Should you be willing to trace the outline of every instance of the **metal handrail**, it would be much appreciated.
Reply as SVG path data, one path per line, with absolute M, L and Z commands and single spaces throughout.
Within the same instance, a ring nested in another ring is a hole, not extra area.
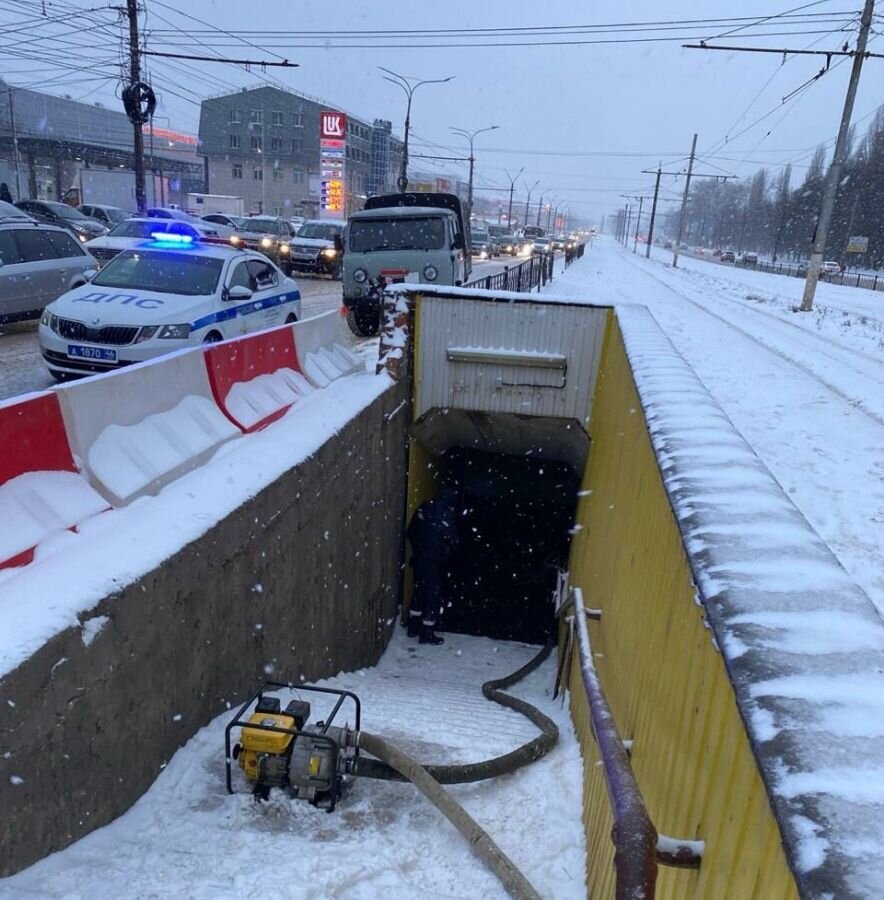
M 464 287 L 506 291 L 529 292 L 535 287 L 539 289 L 552 279 L 554 258 L 551 254 L 547 256 L 533 256 L 512 267 L 505 266 L 503 271 L 490 275 L 479 277 L 463 285 Z
M 704 841 L 672 838 L 658 833 L 651 820 L 632 769 L 629 756 L 632 743 L 621 739 L 612 713 L 605 697 L 594 662 L 586 618 L 602 619 L 602 611 L 585 609 L 581 588 L 574 587 L 556 613 L 558 619 L 572 606 L 583 685 L 589 707 L 592 730 L 599 750 L 613 816 L 612 841 L 615 847 L 616 900 L 650 900 L 654 898 L 658 863 L 671 867 L 699 868 L 705 848 Z M 559 670 L 557 686 L 567 683 L 564 661 Z M 571 652 L 573 646 L 570 629 L 566 654 Z
M 616 900 L 650 900 L 654 897 L 657 871 L 657 833 L 648 813 L 611 711 L 603 692 L 593 660 L 582 593 L 579 588 L 573 588 L 563 608 L 573 606 L 582 681 L 588 702 L 593 733 L 598 746 L 613 816 L 612 839 L 615 848 Z

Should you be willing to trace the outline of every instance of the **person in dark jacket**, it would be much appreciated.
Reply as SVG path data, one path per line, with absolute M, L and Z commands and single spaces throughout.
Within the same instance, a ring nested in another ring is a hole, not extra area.
M 407 536 L 412 548 L 412 564 L 414 572 L 414 588 L 409 615 L 408 628 L 409 637 L 418 636 L 421 644 L 442 644 L 445 640 L 434 632 L 443 603 L 443 593 L 452 554 L 459 542 L 456 515 L 457 494 L 454 490 L 446 487 L 435 497 L 425 502 L 416 510 L 408 529 Z
M 13 199 L 10 192 L 8 185 L 4 182 L 0 184 L 0 200 L 9 203 L 13 203 Z

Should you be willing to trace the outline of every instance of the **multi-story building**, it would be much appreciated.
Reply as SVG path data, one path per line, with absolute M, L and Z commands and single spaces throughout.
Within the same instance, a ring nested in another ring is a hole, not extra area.
M 209 193 L 243 196 L 247 210 L 279 215 L 316 214 L 319 202 L 320 114 L 324 111 L 339 111 L 334 105 L 296 92 L 267 85 L 211 98 L 201 104 L 199 136 L 202 154 L 205 158 Z M 345 207 L 347 213 L 360 208 L 376 180 L 372 179 L 376 126 L 347 113 Z M 396 141 L 390 133 L 390 123 L 385 123 L 387 130 L 387 151 Z

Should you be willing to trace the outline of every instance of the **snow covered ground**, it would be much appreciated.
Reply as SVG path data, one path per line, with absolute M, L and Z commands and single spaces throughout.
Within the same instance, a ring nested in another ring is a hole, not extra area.
M 246 793 L 227 795 L 224 780 L 224 728 L 232 712 L 203 727 L 168 763 L 149 792 L 118 820 L 11 878 L 0 880 L 1 900 L 114 900 L 146 898 L 324 900 L 341 897 L 350 900 L 444 900 L 506 897 L 498 881 L 471 853 L 466 842 L 410 784 L 355 779 L 333 814 L 281 795 L 256 805 L 239 775 L 235 786 Z M 378 666 L 329 679 L 325 684 L 354 691 L 363 699 L 363 729 L 387 737 L 426 762 L 475 762 L 512 749 L 537 735 L 535 727 L 521 716 L 482 698 L 480 683 L 520 668 L 538 648 L 450 634 L 444 647 L 422 647 L 399 630 Z M 547 757 L 512 775 L 487 782 L 451 787 L 455 795 L 529 878 L 545 899 L 585 898 L 585 847 L 581 820 L 582 762 L 566 708 L 551 699 L 555 665 L 551 659 L 510 691 L 538 706 L 560 726 L 560 742 Z
M 681 257 L 678 270 L 671 269 L 671 253 L 654 250 L 651 261 L 624 249 L 609 238 L 601 238 L 586 254 L 553 282 L 548 292 L 612 304 L 644 303 L 743 435 L 856 581 L 866 590 L 880 611 L 884 611 L 884 297 L 881 293 L 827 284 L 820 284 L 812 313 L 791 312 L 800 300 L 803 284 L 800 280 Z

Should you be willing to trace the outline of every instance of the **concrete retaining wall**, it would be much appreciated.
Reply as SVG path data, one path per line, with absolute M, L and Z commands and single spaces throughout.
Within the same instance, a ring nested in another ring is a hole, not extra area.
M 401 407 L 409 389 L 405 381 L 392 387 L 349 423 L 337 437 L 162 566 L 89 611 L 92 627 L 67 629 L 0 682 L 0 875 L 8 875 L 63 847 L 124 812 L 147 789 L 171 755 L 201 727 L 252 691 L 270 666 L 274 679 L 312 680 L 375 663 L 386 643 L 399 599 L 405 494 L 405 415 L 386 416 Z M 222 777 L 223 747 L 218 747 L 218 773 Z M 83 634 L 95 635 L 86 645 Z

